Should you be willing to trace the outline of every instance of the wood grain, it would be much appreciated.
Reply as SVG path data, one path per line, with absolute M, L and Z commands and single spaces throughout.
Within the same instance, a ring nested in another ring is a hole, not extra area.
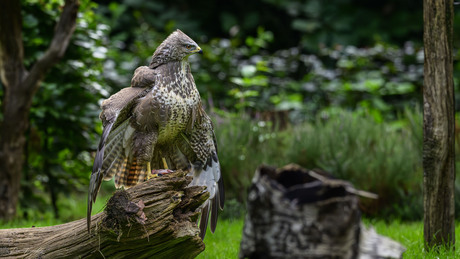
M 124 192 L 129 196 L 129 206 L 119 206 L 118 200 L 113 201 L 111 206 L 108 205 L 105 211 L 92 216 L 91 235 L 87 232 L 86 219 L 82 219 L 64 224 L 46 227 L 11 229 L 0 230 L 0 258 L 7 258 L 193 258 L 204 250 L 204 244 L 199 236 L 199 230 L 196 223 L 198 215 L 197 209 L 209 196 L 208 192 L 203 192 L 204 187 L 187 187 L 191 180 L 182 170 L 160 177 L 154 178 L 133 187 Z M 137 219 L 141 213 L 145 214 L 146 219 L 144 224 L 140 223 Z M 110 217 L 107 211 L 111 211 L 113 215 L 118 215 L 116 219 Z M 139 204 L 140 200 L 144 204 L 144 208 L 132 204 Z M 126 220 L 119 219 L 126 215 Z

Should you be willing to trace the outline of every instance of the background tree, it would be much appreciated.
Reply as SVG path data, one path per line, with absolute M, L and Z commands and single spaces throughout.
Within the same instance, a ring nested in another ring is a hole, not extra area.
M 455 111 L 453 69 L 453 0 L 424 0 L 424 51 L 425 55 L 423 96 L 424 120 L 423 160 L 424 182 L 424 236 L 427 247 L 445 245 L 452 246 L 455 242 L 455 205 L 454 201 L 455 183 Z
M 54 36 L 47 50 L 28 71 L 24 66 L 24 52 L 22 38 L 22 25 L 21 2 L 14 0 L 1 1 L 0 8 L 0 70 L 4 93 L 2 105 L 3 119 L 0 129 L 0 218 L 9 219 L 15 215 L 19 192 L 21 176 L 24 158 L 24 150 L 26 141 L 25 134 L 29 124 L 29 114 L 33 98 L 41 82 L 50 68 L 63 56 L 75 27 L 79 4 L 79 0 L 66 0 L 60 19 L 56 26 Z

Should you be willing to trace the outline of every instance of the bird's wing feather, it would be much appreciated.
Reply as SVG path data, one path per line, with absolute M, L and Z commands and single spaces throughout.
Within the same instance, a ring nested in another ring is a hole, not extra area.
M 130 155 L 131 150 L 128 144 L 132 137 L 134 130 L 129 122 L 132 115 L 133 109 L 137 103 L 138 99 L 143 97 L 152 89 L 144 86 L 154 86 L 154 75 L 151 69 L 147 67 L 139 67 L 136 71 L 132 81 L 132 87 L 125 88 L 113 95 L 102 103 L 102 111 L 100 115 L 103 125 L 103 131 L 96 155 L 90 179 L 88 198 L 87 216 L 88 232 L 90 227 L 92 205 L 95 201 L 102 181 L 102 179 L 108 180 L 112 178 L 114 174 L 122 170 L 127 171 L 138 170 L 141 165 L 131 158 L 128 163 L 126 162 Z M 139 179 L 125 179 L 124 183 L 132 183 Z
M 189 158 L 193 165 L 193 170 L 188 174 L 194 177 L 190 186 L 206 186 L 207 190 L 210 194 L 210 198 L 202 206 L 202 213 L 200 223 L 201 237 L 204 238 L 209 217 L 209 213 L 211 213 L 210 225 L 212 233 L 216 229 L 218 208 L 223 209 L 225 196 L 219 161 L 218 159 L 214 132 L 211 120 L 204 111 L 200 111 L 200 116 L 191 133 L 181 135 L 185 147 L 178 146 L 180 150 Z

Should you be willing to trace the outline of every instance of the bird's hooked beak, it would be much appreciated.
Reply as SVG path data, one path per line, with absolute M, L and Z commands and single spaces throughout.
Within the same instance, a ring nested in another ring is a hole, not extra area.
M 194 53 L 196 53 L 203 54 L 203 53 L 202 49 L 198 46 L 193 52 Z

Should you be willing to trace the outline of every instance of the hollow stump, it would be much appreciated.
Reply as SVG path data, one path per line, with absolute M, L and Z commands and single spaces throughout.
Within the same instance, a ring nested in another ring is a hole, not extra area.
M 331 178 L 325 174 L 307 170 L 295 165 L 288 165 L 280 169 L 261 165 L 256 172 L 248 194 L 247 204 L 248 210 L 244 225 L 239 257 L 244 258 L 308 258 L 312 259 L 337 258 L 349 259 L 360 258 L 401 258 L 405 248 L 398 243 L 388 238 L 378 235 L 372 228 L 368 229 L 361 223 L 357 194 L 371 195 L 357 190 L 348 182 Z

